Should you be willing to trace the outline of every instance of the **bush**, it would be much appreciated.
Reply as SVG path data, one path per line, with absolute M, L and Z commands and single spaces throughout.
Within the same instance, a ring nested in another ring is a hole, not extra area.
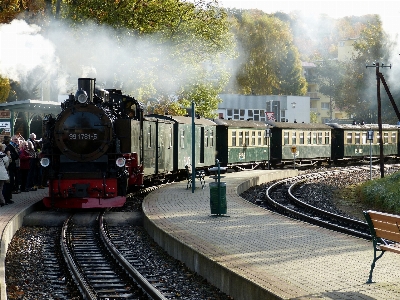
M 385 212 L 399 214 L 400 212 L 400 172 L 398 172 L 386 177 L 371 181 L 368 181 L 360 185 L 357 189 L 357 194 L 360 200 L 364 203 L 369 205 L 374 209 L 378 209 Z

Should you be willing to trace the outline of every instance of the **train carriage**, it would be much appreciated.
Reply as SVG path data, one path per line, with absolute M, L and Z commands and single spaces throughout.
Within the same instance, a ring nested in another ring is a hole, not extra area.
M 379 129 L 377 124 L 367 124 L 363 125 L 359 124 L 341 124 L 331 123 L 326 125 L 332 126 L 332 160 L 336 163 L 350 163 L 362 160 L 369 161 L 370 159 L 370 151 L 372 151 L 372 155 L 375 159 L 380 156 L 379 134 Z M 383 146 L 383 154 L 386 159 L 397 156 L 399 152 L 399 131 L 398 127 L 394 125 L 382 124 Z M 374 133 L 371 142 L 369 141 L 368 133 L 371 129 Z
M 272 127 L 271 131 L 272 135 L 271 140 L 271 163 L 273 167 L 283 167 L 288 164 L 293 165 L 293 161 L 295 160 L 297 164 L 306 166 L 310 165 L 319 164 L 326 162 L 330 163 L 331 153 L 331 127 L 323 124 L 317 124 L 274 122 L 268 122 Z
M 173 170 L 175 174 L 185 171 L 185 166 L 192 166 L 191 156 L 192 158 L 192 118 L 183 116 L 157 115 L 151 115 L 153 117 L 164 120 L 168 120 L 173 123 L 173 142 L 170 149 L 174 149 L 173 154 Z M 215 165 L 215 151 L 216 147 L 215 142 L 215 136 L 216 124 L 208 119 L 200 118 L 194 118 L 195 128 L 195 169 L 205 169 L 210 166 Z
M 217 124 L 216 134 L 217 138 L 216 158 L 220 161 L 221 166 L 232 168 L 248 168 L 265 167 L 268 161 L 269 149 L 266 138 L 266 131 L 267 127 L 266 122 L 217 119 L 213 121 Z
M 168 174 L 173 171 L 173 151 L 172 147 L 173 139 L 173 122 L 149 116 L 145 116 L 143 122 L 143 153 L 144 157 L 143 162 L 145 179 L 150 180 L 163 180 L 166 176 Z

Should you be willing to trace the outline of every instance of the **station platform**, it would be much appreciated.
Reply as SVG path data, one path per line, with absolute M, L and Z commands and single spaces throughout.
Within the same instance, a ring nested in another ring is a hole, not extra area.
M 206 189 L 196 188 L 192 194 L 192 189 L 186 189 L 186 183 L 173 183 L 155 191 L 148 195 L 143 202 L 144 222 L 147 231 L 167 252 L 236 300 L 293 299 L 400 299 L 400 256 L 387 252 L 377 261 L 373 276 L 374 284 L 366 284 L 373 256 L 373 248 L 371 242 L 288 218 L 261 208 L 246 201 L 238 195 L 252 186 L 277 179 L 294 176 L 298 173 L 294 170 L 266 170 L 225 174 L 226 192 L 227 212 L 225 216 L 211 215 L 209 183 L 214 181 L 208 178 Z

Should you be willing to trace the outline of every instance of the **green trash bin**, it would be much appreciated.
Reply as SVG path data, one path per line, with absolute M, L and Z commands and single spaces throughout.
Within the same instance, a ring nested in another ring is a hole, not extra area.
M 218 182 L 211 182 L 213 183 L 209 183 L 210 193 L 210 202 L 211 214 L 216 214 L 218 215 L 227 213 L 226 192 L 226 182 L 220 182 L 218 186 Z

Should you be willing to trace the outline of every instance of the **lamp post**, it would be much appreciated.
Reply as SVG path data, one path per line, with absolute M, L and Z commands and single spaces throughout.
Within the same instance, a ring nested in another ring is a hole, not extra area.
M 370 142 L 370 180 L 372 180 L 372 144 L 374 133 L 374 132 L 371 128 L 367 133 L 367 140 L 371 141 Z
M 196 170 L 195 167 L 196 167 L 195 158 L 195 116 L 195 105 L 194 101 L 192 101 L 191 105 L 192 115 L 191 113 L 192 121 L 192 193 L 194 193 L 195 189 Z
M 270 127 L 269 129 L 269 125 L 266 126 L 268 126 L 266 130 L 267 145 L 268 149 L 268 170 L 270 170 L 270 155 L 271 151 L 270 146 L 271 142 L 270 144 L 270 138 L 272 137 L 272 133 Z

